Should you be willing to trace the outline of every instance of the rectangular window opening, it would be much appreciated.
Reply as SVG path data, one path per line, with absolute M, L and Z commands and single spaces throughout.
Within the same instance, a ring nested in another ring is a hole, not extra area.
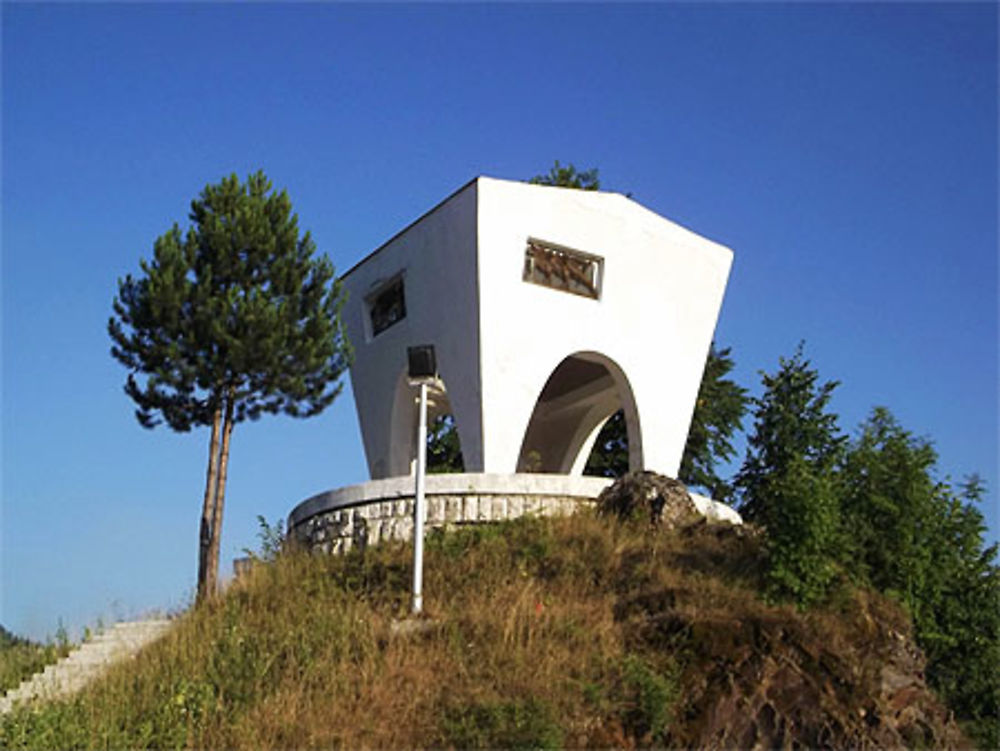
M 376 336 L 405 318 L 406 312 L 403 277 L 400 275 L 381 287 L 378 291 L 368 298 L 368 304 L 372 336 Z
M 553 244 L 529 238 L 526 246 L 523 277 L 524 281 L 594 299 L 599 299 L 603 264 L 602 258 Z

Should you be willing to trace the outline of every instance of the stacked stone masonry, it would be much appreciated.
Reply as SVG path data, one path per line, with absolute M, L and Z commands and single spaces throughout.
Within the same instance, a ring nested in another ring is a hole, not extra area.
M 411 540 L 413 532 L 413 497 L 379 501 L 322 511 L 295 524 L 290 531 L 294 538 L 314 552 L 337 554 L 389 540 Z M 467 524 L 502 521 L 527 516 L 550 516 L 569 515 L 582 505 L 592 503 L 590 499 L 565 496 L 542 496 L 535 494 L 448 494 L 428 496 L 426 500 L 426 528 L 444 528 Z

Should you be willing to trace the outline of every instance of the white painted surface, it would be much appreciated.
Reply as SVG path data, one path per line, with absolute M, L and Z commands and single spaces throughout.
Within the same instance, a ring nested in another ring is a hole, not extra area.
M 594 499 L 612 482 L 611 478 L 546 474 L 501 474 L 460 473 L 431 475 L 426 476 L 425 492 L 428 496 L 445 495 L 527 495 L 571 497 Z M 289 515 L 288 528 L 292 529 L 303 521 L 319 513 L 334 509 L 351 507 L 379 501 L 412 498 L 414 494 L 414 477 L 399 476 L 374 480 L 321 493 L 302 502 Z
M 610 478 L 551 474 L 498 474 L 463 473 L 431 475 L 426 476 L 425 491 L 428 497 L 443 496 L 505 496 L 526 495 L 593 500 L 614 481 Z M 344 487 L 318 494 L 300 503 L 289 515 L 287 528 L 291 530 L 315 515 L 338 509 L 351 508 L 379 502 L 414 498 L 414 477 L 401 476 L 381 479 Z M 722 503 L 691 493 L 691 497 L 699 511 L 712 521 L 721 520 L 739 524 L 743 521 L 736 511 Z
M 471 183 L 359 264 L 344 277 L 349 296 L 344 312 L 348 334 L 355 349 L 355 362 L 349 370 L 371 478 L 409 475 L 416 452 L 416 390 L 406 380 L 406 347 L 418 344 L 435 344 L 439 371 L 446 386 L 451 407 L 463 439 L 466 467 L 482 467 L 480 444 L 471 437 L 481 434 L 478 346 L 478 293 L 476 285 L 476 183 Z M 407 317 L 375 337 L 370 336 L 365 298 L 401 271 L 404 275 Z
M 725 504 L 701 495 L 688 492 L 691 498 L 698 511 L 710 521 L 715 522 L 723 521 L 738 525 L 743 523 L 741 515 L 733 508 Z
M 622 195 L 546 187 L 482 177 L 474 180 L 357 265 L 344 279 L 351 296 L 344 311 L 356 355 L 351 377 L 370 473 L 373 479 L 411 474 L 416 432 L 415 390 L 407 385 L 404 375 L 407 345 L 434 344 L 446 393 L 430 414 L 454 413 L 468 472 L 514 473 L 540 392 L 556 368 L 570 355 L 605 365 L 616 389 L 609 404 L 607 392 L 535 429 L 542 432 L 565 431 L 565 454 L 554 461 L 560 472 L 582 471 L 581 457 L 609 409 L 625 406 L 633 467 L 676 475 L 732 260 L 732 252 L 661 217 Z M 529 236 L 604 258 L 601 298 L 597 301 L 522 281 L 525 247 Z M 365 300 L 379 285 L 400 273 L 404 274 L 407 317 L 376 337 L 370 337 Z
M 415 487 L 415 499 L 413 513 L 413 564 L 412 609 L 413 615 L 419 615 L 422 611 L 423 546 L 424 542 L 424 527 L 426 515 L 426 500 L 425 496 L 426 476 L 427 402 L 428 384 L 423 380 L 419 385 L 419 396 L 417 446 L 418 450 Z

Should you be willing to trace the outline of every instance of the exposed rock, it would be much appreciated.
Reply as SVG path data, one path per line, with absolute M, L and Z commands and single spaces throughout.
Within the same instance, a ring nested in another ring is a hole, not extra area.
M 846 619 L 818 619 L 790 610 L 762 608 L 739 619 L 720 610 L 702 612 L 690 606 L 691 599 L 683 589 L 670 592 L 645 593 L 626 607 L 633 623 L 642 623 L 635 636 L 646 642 L 668 644 L 686 654 L 681 699 L 670 734 L 670 745 L 703 749 L 925 748 L 956 749 L 971 748 L 945 707 L 924 682 L 924 657 L 913 641 L 904 618 L 882 605 L 866 610 L 844 631 Z M 634 616 L 643 611 L 648 615 L 644 621 Z
M 972 748 L 942 702 L 925 684 L 925 658 L 914 640 L 910 618 L 897 603 L 874 592 L 845 587 L 831 603 L 803 612 L 790 605 L 769 604 L 759 596 L 762 536 L 755 525 L 714 525 L 706 521 L 687 525 L 658 541 L 658 554 L 667 565 L 656 569 L 639 556 L 623 559 L 614 616 L 632 650 L 673 657 L 677 668 L 677 702 L 671 707 L 672 721 L 663 737 L 638 740 L 672 748 L 724 749 L 915 748 L 952 749 Z
M 647 517 L 652 524 L 667 529 L 676 529 L 698 521 L 702 518 L 683 483 L 678 480 L 648 471 L 627 473 L 601 492 L 597 500 L 598 514 L 616 516 L 621 520 Z

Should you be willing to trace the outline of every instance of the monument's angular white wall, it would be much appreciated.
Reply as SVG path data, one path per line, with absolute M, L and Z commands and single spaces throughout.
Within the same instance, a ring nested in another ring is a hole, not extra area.
M 506 468 L 515 464 L 526 425 L 542 387 L 562 359 L 579 352 L 598 353 L 618 365 L 627 380 L 637 407 L 643 466 L 673 476 L 677 472 L 705 361 L 717 319 L 733 253 L 662 218 L 621 195 L 537 186 L 480 178 L 479 183 L 479 265 L 481 361 L 486 465 Z M 525 240 L 529 236 L 604 258 L 600 300 L 577 296 L 522 281 Z
M 373 479 L 409 474 L 414 450 L 415 412 L 412 399 L 414 392 L 406 383 L 406 348 L 416 344 L 435 344 L 439 369 L 462 437 L 466 466 L 472 471 L 482 471 L 481 443 L 472 437 L 481 435 L 477 262 L 476 185 L 474 180 L 350 270 L 343 279 L 349 296 L 344 311 L 348 334 L 356 353 L 350 376 L 370 474 Z M 371 332 L 367 298 L 398 273 L 403 275 L 407 316 L 376 336 Z
M 344 312 L 357 357 L 350 373 L 372 478 L 408 474 L 414 452 L 412 391 L 405 385 L 405 350 L 412 344 L 434 344 L 450 407 L 458 426 L 467 471 L 509 473 L 530 468 L 525 460 L 533 447 L 557 452 L 540 458 L 547 471 L 579 473 L 601 422 L 622 404 L 627 412 L 633 465 L 673 475 L 677 472 L 703 368 L 716 323 L 732 259 L 731 251 L 666 220 L 622 195 L 538 186 L 481 177 L 473 181 L 352 269 L 344 278 L 351 297 Z M 522 280 L 528 238 L 569 248 L 602 259 L 600 298 L 595 300 Z M 407 317 L 373 338 L 368 323 L 367 296 L 398 272 L 404 274 Z M 551 375 L 572 355 L 568 372 L 582 384 L 541 405 L 538 399 Z M 603 379 L 582 381 L 590 371 L 604 374 Z

